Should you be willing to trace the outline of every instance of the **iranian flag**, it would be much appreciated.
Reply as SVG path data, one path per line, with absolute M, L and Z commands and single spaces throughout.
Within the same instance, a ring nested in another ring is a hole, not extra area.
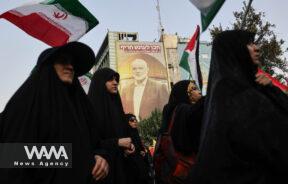
M 84 75 L 79 77 L 78 78 L 78 79 L 80 83 L 86 94 L 88 94 L 89 89 L 91 82 L 92 77 L 93 75 L 89 72 Z
M 198 89 L 202 89 L 202 76 L 200 68 L 199 59 L 199 42 L 200 28 L 198 24 L 196 30 L 196 31 L 188 43 L 184 51 L 180 61 L 179 66 L 184 69 L 184 71 L 188 72 L 189 74 L 189 79 L 195 80 L 197 85 L 200 88 Z
M 27 5 L 16 8 L 2 14 L 0 17 L 6 19 L 20 28 L 30 35 L 42 41 L 51 46 L 59 46 L 69 42 L 75 41 L 79 39 L 86 33 L 98 24 L 98 20 L 77 0 L 49 0 L 37 4 Z
M 196 6 L 200 11 L 201 13 L 202 31 L 205 31 L 211 22 L 214 18 L 217 13 L 225 1 L 226 0 L 190 0 L 190 2 Z

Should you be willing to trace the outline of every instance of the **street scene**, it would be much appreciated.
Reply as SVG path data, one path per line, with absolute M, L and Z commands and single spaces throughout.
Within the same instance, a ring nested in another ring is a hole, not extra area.
M 2 0 L 0 4 L 0 130 L 0 184 L 61 184 L 65 183 L 86 184 L 253 184 L 265 184 L 288 183 L 288 150 L 286 141 L 288 137 L 288 27 L 285 22 L 287 2 L 274 2 L 266 0 L 168 0 L 137 0 L 107 1 L 77 0 Z

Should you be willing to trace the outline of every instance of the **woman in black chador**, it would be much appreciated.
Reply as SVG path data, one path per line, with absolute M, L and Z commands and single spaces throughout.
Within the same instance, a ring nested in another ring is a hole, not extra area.
M 93 182 L 92 173 L 97 180 L 106 176 L 108 171 L 107 161 L 97 154 L 105 155 L 103 150 L 100 150 L 97 129 L 93 126 L 94 121 L 92 109 L 92 105 L 81 87 L 77 77 L 89 71 L 95 60 L 95 56 L 91 48 L 79 42 L 73 42 L 60 47 L 51 48 L 46 50 L 40 55 L 36 66 L 29 77 L 13 96 L 8 103 L 0 116 L 0 143 L 72 143 L 72 168 L 26 168 L 0 169 L 0 184 L 59 184 L 68 183 L 83 184 Z
M 172 141 L 175 151 L 186 157 L 189 157 L 190 166 L 183 170 L 176 169 L 172 172 L 175 174 L 172 178 L 171 176 L 171 181 L 167 180 L 168 176 L 161 177 L 156 175 L 156 178 L 159 184 L 174 183 L 178 183 L 172 180 L 180 180 L 180 175 L 182 183 L 187 176 L 187 174 L 190 170 L 196 157 L 198 150 L 200 136 L 200 132 L 203 113 L 204 99 L 201 94 L 201 92 L 196 85 L 195 81 L 185 80 L 177 82 L 173 87 L 169 99 L 168 104 L 164 105 L 163 112 L 162 124 L 160 130 L 160 135 L 165 132 L 167 132 L 170 126 L 171 126 L 171 135 Z M 155 154 L 156 156 L 158 151 L 156 146 Z M 173 123 L 172 127 L 170 123 Z
M 127 184 L 129 175 L 129 171 L 125 162 L 125 157 L 135 151 L 135 148 L 129 135 L 128 128 L 128 124 L 126 123 L 125 116 L 122 105 L 120 96 L 118 92 L 119 74 L 111 69 L 109 68 L 102 68 L 104 69 L 97 70 L 93 76 L 89 90 L 88 95 L 91 101 L 94 106 L 96 118 L 95 124 L 99 127 L 101 139 L 102 139 L 101 144 L 104 148 L 109 149 L 113 156 L 112 164 L 110 168 L 110 172 L 109 177 L 113 183 L 122 184 Z
M 138 122 L 136 117 L 134 114 L 128 113 L 129 114 L 125 114 L 126 120 L 126 121 L 129 125 L 129 134 L 135 147 L 135 152 L 126 157 L 127 163 L 128 166 L 129 164 L 129 174 L 130 172 L 129 180 L 127 184 L 149 184 L 153 183 L 152 173 L 151 172 L 152 168 L 150 167 L 150 163 L 151 155 L 149 154 L 149 150 L 145 148 L 140 136 L 137 128 L 138 126 Z
M 287 183 L 288 169 L 288 149 L 287 145 L 288 135 L 288 98 L 278 88 L 271 86 L 260 86 L 255 80 L 255 76 L 257 72 L 257 64 L 259 61 L 259 49 L 253 42 L 254 38 L 254 34 L 246 31 L 226 31 L 218 35 L 213 42 L 212 55 L 205 109 L 202 135 L 201 136 L 201 142 L 196 165 L 191 176 L 191 183 L 200 184 L 246 184 L 255 183 L 259 184 L 278 183 Z
M 189 155 L 198 151 L 198 147 L 200 135 L 200 130 L 203 112 L 204 99 L 205 98 L 201 96 L 201 92 L 196 85 L 194 81 L 184 80 L 180 81 L 173 86 L 169 99 L 168 104 L 165 105 L 163 109 L 163 117 L 160 132 L 168 130 L 168 124 L 170 123 L 173 113 L 175 113 L 174 121 L 173 126 L 171 133 L 173 143 L 176 150 L 184 154 Z

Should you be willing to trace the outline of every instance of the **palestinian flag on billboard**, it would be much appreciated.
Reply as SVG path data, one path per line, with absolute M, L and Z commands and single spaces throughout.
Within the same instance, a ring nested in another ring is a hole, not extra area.
M 98 24 L 98 20 L 77 0 L 48 0 L 43 2 L 36 4 L 22 6 L 3 13 L 0 17 L 5 19 L 9 21 L 17 26 L 30 35 L 42 41 L 51 46 L 59 46 L 69 42 L 76 41 Z
M 225 1 L 226 0 L 190 0 L 190 2 L 196 6 L 200 11 L 201 13 L 202 31 L 203 32 L 204 32 L 212 21 L 219 10 L 222 6 Z
M 189 73 L 189 78 L 191 81 L 191 79 L 196 81 L 196 83 L 200 90 L 202 89 L 202 76 L 199 61 L 199 46 L 200 28 L 198 24 L 196 30 L 196 31 L 188 43 L 184 51 L 180 61 L 179 66 L 183 68 L 185 71 Z

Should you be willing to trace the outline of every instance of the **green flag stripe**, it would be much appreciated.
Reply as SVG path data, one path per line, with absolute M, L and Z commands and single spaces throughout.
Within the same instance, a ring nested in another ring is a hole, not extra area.
M 78 0 L 47 0 L 49 1 L 45 1 L 41 4 L 60 4 L 65 10 L 69 12 L 75 16 L 80 17 L 86 20 L 88 23 L 89 28 L 88 28 L 87 32 L 97 25 L 99 23 L 98 21 Z
M 202 32 L 205 31 L 215 16 L 225 1 L 226 0 L 217 0 L 213 5 L 206 16 L 202 14 L 201 15 L 202 28 Z
M 92 79 L 93 75 L 94 74 L 92 74 L 89 72 L 84 75 L 86 76 L 90 79 Z
M 180 66 L 188 72 L 189 72 L 190 76 L 191 74 L 190 67 L 188 61 L 189 53 L 186 51 L 185 50 L 181 58 L 179 66 Z

